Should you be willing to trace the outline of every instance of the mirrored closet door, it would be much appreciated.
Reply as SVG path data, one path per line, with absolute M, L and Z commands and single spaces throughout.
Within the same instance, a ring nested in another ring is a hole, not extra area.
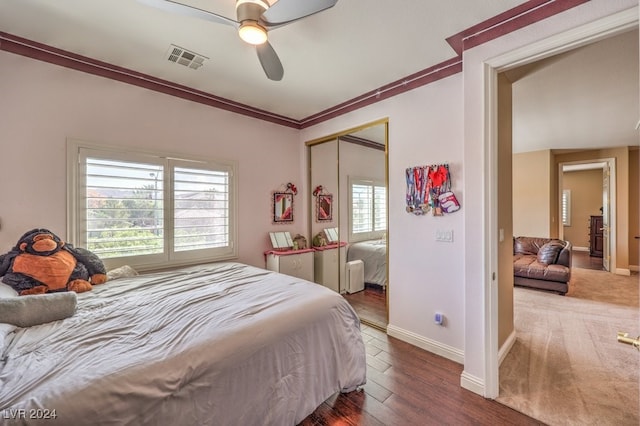
M 382 120 L 307 143 L 309 163 L 310 203 L 310 235 L 316 250 L 314 255 L 315 281 L 342 294 L 354 308 L 364 323 L 382 329 L 386 328 L 388 315 L 387 191 L 387 120 Z

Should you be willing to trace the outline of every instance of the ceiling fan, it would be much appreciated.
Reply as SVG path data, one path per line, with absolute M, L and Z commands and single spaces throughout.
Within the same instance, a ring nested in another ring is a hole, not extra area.
M 278 81 L 282 79 L 284 72 L 282 64 L 277 54 L 267 39 L 268 30 L 277 28 L 322 11 L 332 7 L 336 4 L 338 0 L 276 0 L 236 0 L 236 9 L 237 19 L 235 20 L 201 9 L 168 0 L 137 0 L 140 2 L 156 8 L 186 16 L 189 16 L 232 26 L 237 29 L 241 39 L 250 44 L 255 45 L 258 58 L 267 77 L 272 80 Z

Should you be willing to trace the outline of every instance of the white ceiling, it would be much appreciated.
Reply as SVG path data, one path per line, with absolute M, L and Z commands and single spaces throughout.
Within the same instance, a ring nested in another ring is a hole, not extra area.
M 0 31 L 183 85 L 273 113 L 300 120 L 442 62 L 453 58 L 457 55 L 444 39 L 527 1 L 521 0 L 405 0 L 395 1 L 373 0 L 341 0 L 332 8 L 269 32 L 269 39 L 284 65 L 285 73 L 282 81 L 277 82 L 266 79 L 252 46 L 241 41 L 233 27 L 173 14 L 150 7 L 133 0 L 0 0 Z M 193 70 L 164 59 L 171 43 L 210 58 L 200 70 Z M 183 3 L 235 19 L 235 0 L 178 0 Z
M 456 53 L 445 39 L 527 1 L 523 0 L 408 0 L 394 1 L 372 0 L 339 0 L 333 8 L 269 32 L 269 39 L 284 65 L 285 73 L 282 81 L 270 81 L 264 74 L 253 48 L 240 40 L 233 27 L 164 12 L 133 0 L 0 0 L 0 31 L 175 83 L 295 120 L 301 120 L 410 75 L 456 57 Z M 507 77 L 513 82 L 514 116 L 514 152 L 548 149 L 575 149 L 638 144 L 638 133 L 634 128 L 640 117 L 638 105 L 638 32 L 630 33 L 510 71 Z M 171 43 L 209 58 L 201 69 L 195 70 L 167 61 L 166 56 Z M 186 4 L 235 19 L 235 0 L 179 0 Z M 374 140 L 380 136 L 366 135 Z
M 592 149 L 637 145 L 639 140 L 636 124 L 640 118 L 639 95 L 639 43 L 637 29 L 565 53 L 505 72 L 512 84 L 513 108 L 513 149 L 514 153 L 551 149 L 561 150 Z

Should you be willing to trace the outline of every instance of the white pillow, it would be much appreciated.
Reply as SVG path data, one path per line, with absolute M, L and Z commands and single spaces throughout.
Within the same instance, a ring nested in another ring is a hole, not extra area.
M 0 283 L 0 298 L 18 297 L 18 292 L 8 285 L 1 282 Z
M 124 278 L 137 276 L 138 272 L 134 270 L 131 266 L 127 265 L 123 265 L 123 266 L 113 269 L 107 272 L 108 280 L 114 280 L 120 278 Z
M 14 325 L 0 322 L 0 353 L 2 353 L 5 346 L 6 340 L 9 334 L 14 331 L 17 327 Z M 4 283 L 0 282 L 0 298 L 11 298 L 18 297 L 18 293 L 11 287 Z
M 0 322 L 11 324 L 21 327 L 29 327 L 60 320 L 73 316 L 76 310 L 77 300 L 77 296 L 75 292 L 71 291 L 67 291 L 24 296 L 12 298 L 0 298 Z

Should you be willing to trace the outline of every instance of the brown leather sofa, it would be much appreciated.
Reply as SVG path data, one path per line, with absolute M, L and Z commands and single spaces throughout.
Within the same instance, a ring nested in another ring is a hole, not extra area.
M 555 239 L 519 236 L 514 238 L 513 250 L 514 280 L 514 285 L 557 292 L 563 295 L 567 293 L 571 274 L 571 242 Z

